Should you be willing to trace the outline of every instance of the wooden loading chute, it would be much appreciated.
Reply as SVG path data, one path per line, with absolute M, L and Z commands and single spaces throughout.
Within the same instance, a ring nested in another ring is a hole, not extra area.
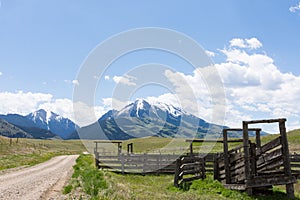
M 285 125 L 286 119 L 273 119 L 269 120 L 243 121 L 243 129 L 223 129 L 224 153 L 219 156 L 217 163 L 218 170 L 216 170 L 219 174 L 214 176 L 219 180 L 225 183 L 225 187 L 232 189 L 245 190 L 251 195 L 253 191 L 253 189 L 270 187 L 274 185 L 286 185 L 287 196 L 290 198 L 294 198 L 294 188 L 292 184 L 296 182 L 296 178 L 292 175 L 286 130 Z M 249 140 L 249 133 L 252 129 L 248 128 L 248 124 L 257 124 L 260 123 L 278 123 L 279 125 L 280 136 L 261 146 L 260 137 L 260 130 L 256 129 L 256 139 L 254 143 Z M 228 151 L 227 134 L 228 131 L 240 131 L 243 130 L 243 145 Z

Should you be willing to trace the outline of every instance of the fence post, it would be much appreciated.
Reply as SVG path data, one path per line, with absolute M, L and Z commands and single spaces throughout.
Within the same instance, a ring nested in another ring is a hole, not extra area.
M 214 180 L 219 180 L 219 158 L 220 154 L 218 153 L 216 154 L 215 154 L 213 159 L 214 163 L 214 167 L 213 169 L 214 173 L 213 171 L 214 175 Z
M 247 186 L 247 181 L 249 181 L 253 178 L 251 176 L 250 161 L 249 144 L 248 126 L 248 122 L 247 124 L 244 120 L 243 122 L 243 138 L 244 154 L 245 172 L 245 173 L 246 191 L 248 195 L 252 195 L 252 188 Z
M 223 145 L 224 157 L 225 173 L 226 184 L 230 184 L 231 182 L 230 164 L 230 155 L 228 153 L 228 141 L 227 130 L 223 129 Z
M 99 169 L 100 168 L 99 163 L 100 165 L 99 158 L 99 152 L 96 151 L 94 152 L 95 156 L 95 166 Z
M 181 162 L 181 158 L 177 158 L 176 161 L 175 173 L 174 178 L 174 185 L 175 187 L 179 187 L 179 183 L 178 185 L 179 180 L 180 168 Z
M 143 174 L 145 174 L 146 170 L 147 162 L 146 164 L 147 160 L 147 153 L 144 153 L 143 166 Z
M 290 178 L 292 175 L 291 170 L 289 153 L 287 135 L 286 133 L 285 122 L 287 120 L 283 119 L 279 121 L 279 128 L 281 137 L 282 149 L 283 159 L 284 165 L 284 169 L 285 175 L 289 176 Z M 293 182 L 292 184 L 288 184 L 286 185 L 286 189 L 287 197 L 290 198 L 295 198 L 294 193 L 294 187 Z
M 203 156 L 201 159 L 201 173 L 202 173 L 201 177 L 202 179 L 206 178 L 205 167 L 205 159 Z
M 124 159 L 124 154 L 122 153 L 120 154 L 121 158 L 121 168 L 123 176 L 124 174 L 125 168 L 124 164 L 125 166 Z

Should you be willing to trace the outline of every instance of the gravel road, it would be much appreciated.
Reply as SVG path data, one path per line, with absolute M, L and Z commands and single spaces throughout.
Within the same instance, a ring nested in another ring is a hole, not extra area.
M 79 156 L 75 155 L 69 156 L 61 156 L 55 157 L 48 161 L 37 165 L 32 167 L 20 169 L 16 171 L 9 171 L 0 175 L 0 200 L 16 200 L 20 199 L 25 200 L 34 200 L 45 199 L 50 200 L 62 199 L 61 192 L 63 187 L 67 182 L 72 174 L 72 167 L 75 163 L 75 159 Z

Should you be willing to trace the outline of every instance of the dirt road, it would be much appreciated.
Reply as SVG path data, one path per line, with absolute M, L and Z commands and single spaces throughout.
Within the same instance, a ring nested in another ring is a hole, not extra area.
M 16 171 L 12 171 L 0 175 L 0 200 L 16 200 L 20 199 L 24 200 L 55 199 L 61 199 L 61 191 L 63 187 L 66 183 L 72 173 L 72 167 L 75 163 L 75 161 L 78 156 L 74 155 L 69 156 L 59 156 L 52 159 L 48 161 L 32 167 L 26 168 L 21 169 Z

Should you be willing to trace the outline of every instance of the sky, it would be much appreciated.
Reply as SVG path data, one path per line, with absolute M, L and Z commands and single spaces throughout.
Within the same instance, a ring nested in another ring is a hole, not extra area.
M 299 66 L 300 32 L 300 0 L 279 0 L 275 2 L 256 0 L 247 1 L 229 0 L 225 1 L 205 0 L 178 1 L 170 0 L 160 1 L 156 0 L 106 1 L 76 1 L 66 0 L 62 1 L 14 0 L 0 0 L 0 113 L 5 114 L 10 113 L 27 114 L 41 108 L 55 112 L 63 116 L 75 120 L 73 108 L 74 91 L 85 83 L 79 81 L 82 66 L 96 48 L 108 39 L 130 30 L 154 27 L 175 31 L 185 35 L 199 44 L 210 58 L 221 79 L 225 96 L 225 106 L 224 111 L 213 108 L 211 96 L 201 74 L 204 72 L 180 57 L 168 52 L 150 49 L 131 52 L 116 59 L 101 76 L 97 73 L 90 79 L 98 82 L 93 95 L 93 104 L 80 106 L 87 113 L 94 113 L 93 116 L 83 116 L 81 121 L 76 121 L 81 126 L 89 124 L 113 107 L 118 109 L 137 98 L 144 98 L 150 101 L 160 101 L 180 106 L 187 111 L 209 121 L 214 121 L 214 114 L 222 113 L 222 123 L 232 127 L 240 127 L 242 120 L 269 118 L 288 118 L 287 126 L 289 130 L 300 128 L 300 115 L 298 111 L 300 96 L 300 70 Z M 150 63 L 168 67 L 159 75 L 174 85 L 174 90 L 161 84 L 140 85 L 134 75 L 144 64 L 151 68 Z M 122 86 L 137 86 L 130 94 L 126 102 L 116 98 L 115 91 Z M 190 88 L 197 104 L 190 104 L 185 83 Z M 185 97 L 186 104 L 179 97 Z

